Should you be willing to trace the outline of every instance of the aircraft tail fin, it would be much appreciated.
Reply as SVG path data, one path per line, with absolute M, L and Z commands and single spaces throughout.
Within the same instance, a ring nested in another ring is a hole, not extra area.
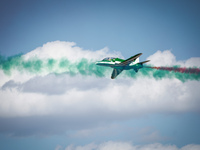
M 116 69 L 114 68 L 112 73 L 111 78 L 112 79 L 116 78 L 123 70 L 124 69 Z
M 142 62 L 136 63 L 139 64 L 138 66 L 133 68 L 135 72 L 138 72 L 139 69 L 143 68 L 143 64 L 149 62 L 151 60 L 147 60 Z

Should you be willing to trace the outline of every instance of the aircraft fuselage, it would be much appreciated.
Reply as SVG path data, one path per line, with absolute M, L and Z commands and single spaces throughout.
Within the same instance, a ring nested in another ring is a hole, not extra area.
M 113 68 L 113 72 L 111 78 L 113 79 L 124 70 L 128 70 L 132 69 L 136 72 L 138 72 L 139 69 L 143 68 L 143 64 L 149 61 L 139 62 L 139 56 L 143 54 L 141 53 L 138 54 L 133 56 L 126 60 L 121 59 L 119 58 L 115 58 L 109 57 L 105 58 L 101 61 L 96 62 L 96 65 L 109 67 Z

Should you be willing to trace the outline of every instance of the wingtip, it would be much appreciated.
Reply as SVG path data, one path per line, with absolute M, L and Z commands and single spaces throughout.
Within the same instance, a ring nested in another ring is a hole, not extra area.
M 139 57 L 144 53 L 140 53 L 136 55 L 138 56 L 136 57 Z

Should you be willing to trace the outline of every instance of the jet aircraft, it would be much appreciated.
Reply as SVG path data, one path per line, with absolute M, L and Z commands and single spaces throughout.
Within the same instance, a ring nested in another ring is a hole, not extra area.
M 132 69 L 136 72 L 138 72 L 139 69 L 143 68 L 143 64 L 148 62 L 151 60 L 142 61 L 144 62 L 139 62 L 139 58 L 142 54 L 143 53 L 138 53 L 140 54 L 137 54 L 125 60 L 119 58 L 109 57 L 105 58 L 101 61 L 96 62 L 96 65 L 109 67 L 113 68 L 113 73 L 112 71 L 111 79 L 113 79 L 117 77 L 123 70 L 128 70 Z

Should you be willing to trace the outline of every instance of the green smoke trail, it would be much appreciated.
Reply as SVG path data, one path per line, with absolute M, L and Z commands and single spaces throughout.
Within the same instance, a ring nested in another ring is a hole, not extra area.
M 67 59 L 66 58 L 58 59 L 53 59 L 51 58 L 42 60 L 36 57 L 31 58 L 27 60 L 26 61 L 22 55 L 17 55 L 10 57 L 6 58 L 2 56 L 0 56 L 0 70 L 4 70 L 2 71 L 7 75 L 11 75 L 13 71 L 19 71 L 20 73 L 24 73 L 37 74 L 35 75 L 54 73 L 58 74 L 63 73 L 67 73 L 73 76 L 79 74 L 83 75 L 84 76 L 91 76 L 93 75 L 97 77 L 106 77 L 110 76 L 112 72 L 112 68 L 107 67 L 103 67 L 95 65 L 95 62 L 90 60 L 85 59 L 81 59 L 80 61 L 75 62 L 71 62 Z M 122 72 L 123 73 L 118 76 L 118 78 L 129 77 L 133 78 L 137 78 L 140 76 L 154 78 L 158 80 L 165 78 L 176 78 L 184 82 L 188 80 L 200 80 L 200 73 L 183 73 L 165 70 L 156 70 L 149 67 L 145 67 L 141 69 L 136 74 L 134 70 L 126 70 Z M 175 69 L 178 66 L 174 66 Z
M 0 69 L 7 75 L 11 75 L 13 71 L 17 70 L 18 71 L 22 73 L 29 72 L 27 73 L 36 74 L 48 73 L 46 74 L 53 73 L 67 73 L 71 75 L 81 74 L 86 76 L 91 75 L 89 76 L 94 75 L 98 77 L 103 77 L 107 74 L 105 73 L 112 70 L 113 69 L 97 66 L 96 66 L 94 61 L 90 61 L 86 59 L 81 59 L 80 61 L 76 62 L 71 62 L 67 59 L 66 58 L 58 59 L 53 59 L 51 58 L 44 60 L 39 59 L 35 57 L 27 60 L 26 61 L 22 55 L 18 55 L 10 57 L 6 58 L 2 56 L 0 56 Z

